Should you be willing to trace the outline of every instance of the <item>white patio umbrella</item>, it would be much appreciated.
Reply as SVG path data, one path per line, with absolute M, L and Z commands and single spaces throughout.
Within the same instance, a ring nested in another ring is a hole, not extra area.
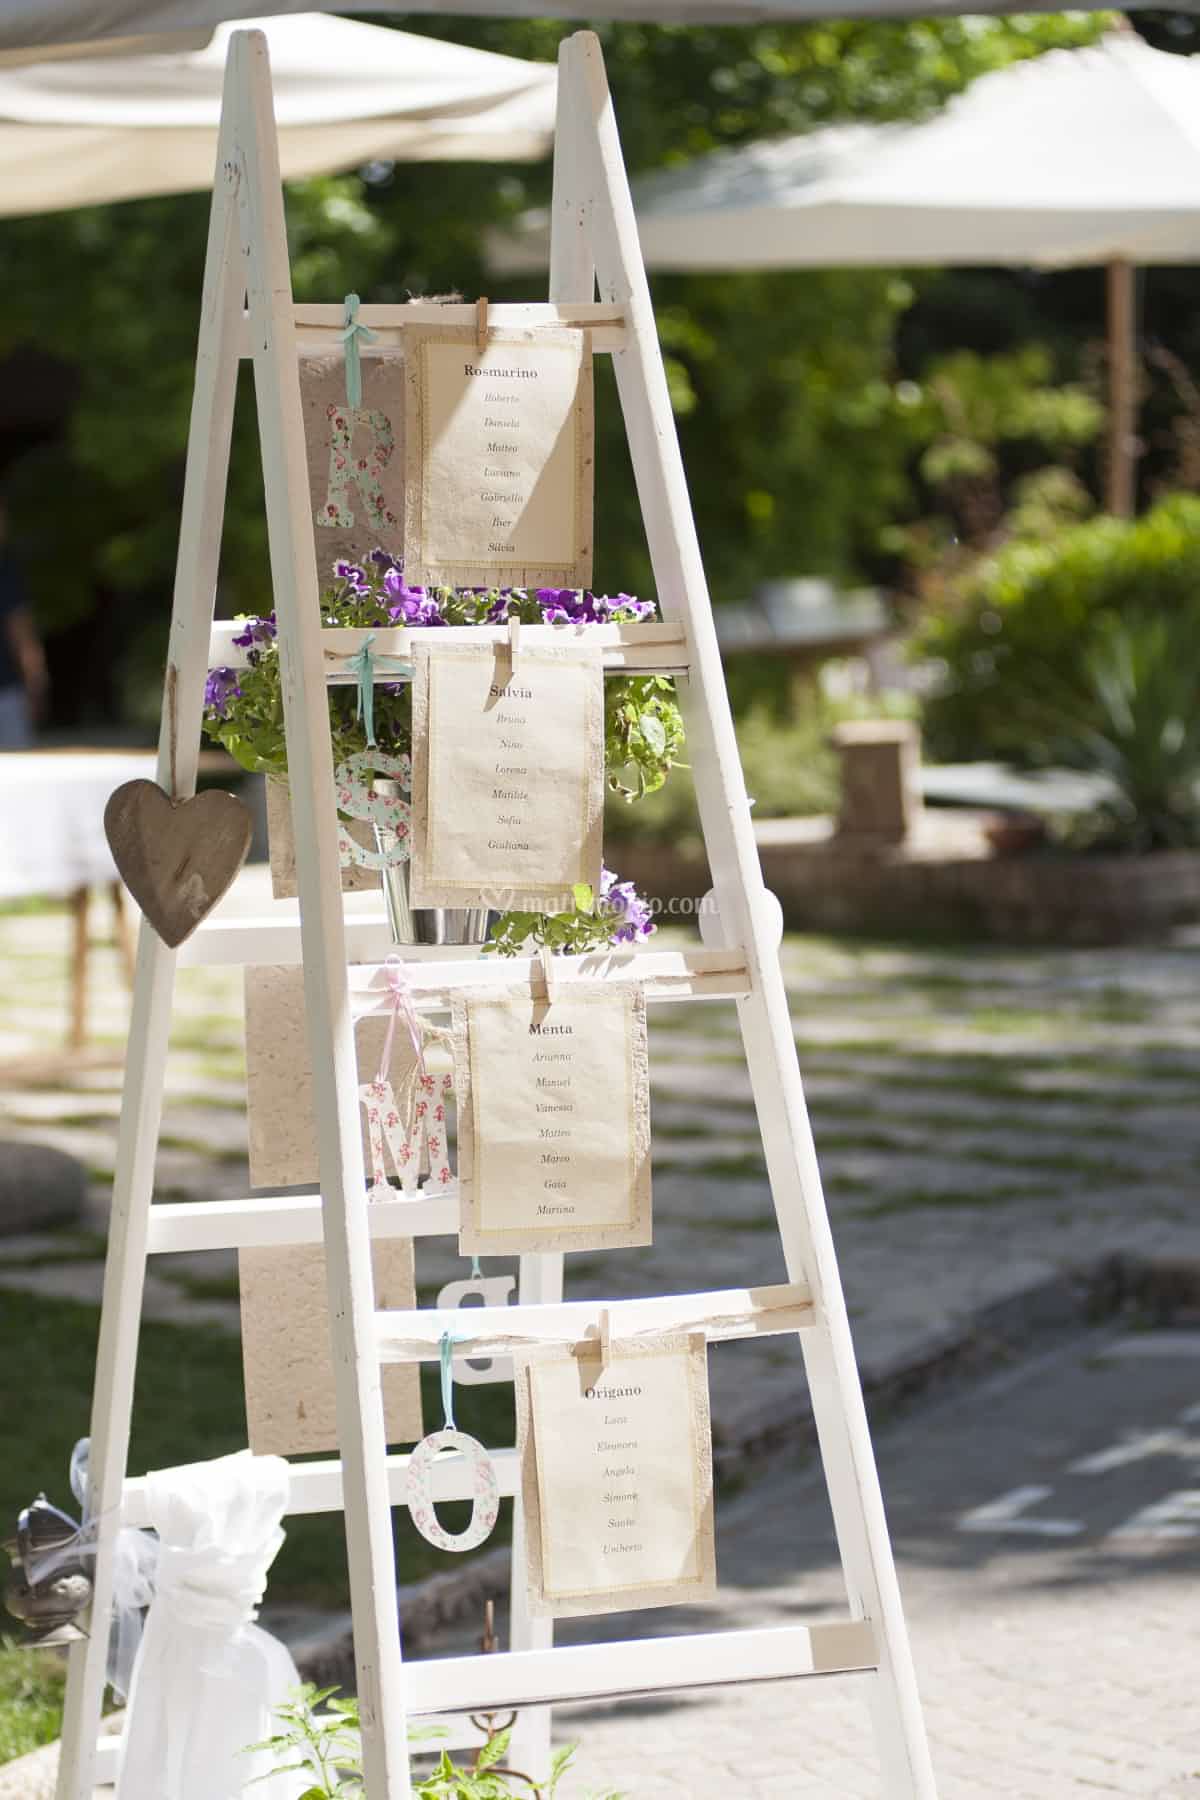
M 545 156 L 553 140 L 556 67 L 310 12 L 254 21 L 268 36 L 284 177 L 296 178 L 355 166 L 370 160 L 512 160 Z M 102 201 L 207 188 L 211 183 L 229 25 L 221 25 L 200 48 L 134 55 L 96 55 L 0 68 L 0 215 L 42 213 Z
M 930 5 L 927 0 L 455 0 L 452 7 L 440 0 L 362 0 L 347 0 L 344 10 L 362 13 L 419 12 L 548 17 L 554 19 L 627 19 L 657 22 L 742 23 L 808 18 L 925 15 L 962 10 L 952 2 Z M 239 16 L 238 0 L 0 0 L 0 57 L 26 55 L 31 48 L 127 39 L 139 36 L 210 29 L 221 19 Z M 304 0 L 244 0 L 244 12 L 283 14 L 304 9 Z M 969 0 L 972 15 L 1011 11 L 1011 0 Z M 1200 11 L 1200 0 L 1176 0 L 1176 9 L 1189 13 Z M 1053 0 L 1043 0 L 1030 10 L 1057 10 Z M 1099 10 L 1103 0 L 1083 0 L 1082 10 Z
M 1111 398 L 1110 506 L 1122 513 L 1131 507 L 1134 427 L 1132 263 L 1182 264 L 1200 260 L 1200 59 L 1156 52 L 1131 32 L 1113 32 L 1092 47 L 1052 52 L 982 76 L 937 115 L 917 124 L 838 127 L 707 156 L 683 168 L 634 184 L 640 236 L 648 266 L 662 271 L 815 267 L 1027 264 L 1043 268 L 1109 264 Z M 501 273 L 543 265 L 548 241 L 544 220 L 531 216 L 518 236 L 493 240 L 490 260 Z

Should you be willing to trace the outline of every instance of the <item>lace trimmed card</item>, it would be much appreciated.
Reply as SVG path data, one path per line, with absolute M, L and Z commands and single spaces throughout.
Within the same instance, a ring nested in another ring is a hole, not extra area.
M 529 1608 L 537 1616 L 582 1615 L 709 1600 L 716 1592 L 712 1462 L 705 1338 L 699 1332 L 613 1342 L 605 1362 L 595 1341 L 577 1344 L 573 1351 L 532 1351 L 515 1355 L 517 1438 L 526 1531 Z
M 465 990 L 453 998 L 453 1029 L 457 1099 L 461 1250 L 470 1254 L 644 1246 L 652 1241 L 650 1123 L 645 997 L 640 983 L 595 983 L 564 983 L 551 1002 L 533 997 L 527 988 Z
M 507 645 L 416 646 L 414 657 L 411 903 L 417 907 L 490 905 L 505 910 L 552 912 L 570 910 L 578 883 L 600 891 L 604 800 L 604 707 L 602 662 L 598 649 L 554 646 L 522 649 L 514 669 Z
M 594 445 L 592 354 L 587 332 L 565 329 L 494 328 L 481 351 L 471 329 L 435 326 L 406 329 L 406 457 L 405 568 L 408 581 L 476 585 L 587 587 L 591 582 Z

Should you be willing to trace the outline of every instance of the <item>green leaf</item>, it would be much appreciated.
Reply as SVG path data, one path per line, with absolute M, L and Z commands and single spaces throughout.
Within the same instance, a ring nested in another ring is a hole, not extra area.
M 641 718 L 641 730 L 643 738 L 657 756 L 665 755 L 667 746 L 667 737 L 665 728 L 660 718 L 653 713 L 648 712 Z
M 572 892 L 575 905 L 578 910 L 585 913 L 593 913 L 595 902 L 595 895 L 592 884 L 580 882 L 573 885 Z
M 508 1749 L 511 1739 L 511 1729 L 499 1732 L 488 1740 L 479 1750 L 476 1760 L 476 1770 L 483 1770 L 491 1767 L 502 1759 Z

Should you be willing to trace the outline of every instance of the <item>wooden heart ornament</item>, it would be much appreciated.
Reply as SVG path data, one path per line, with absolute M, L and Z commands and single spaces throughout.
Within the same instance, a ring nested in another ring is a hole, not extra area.
M 232 795 L 215 790 L 174 801 L 155 783 L 141 778 L 124 784 L 112 792 L 104 812 L 104 828 L 117 868 L 151 926 L 168 946 L 174 949 L 188 937 L 228 890 L 247 857 L 252 833 L 252 817 L 245 804 Z

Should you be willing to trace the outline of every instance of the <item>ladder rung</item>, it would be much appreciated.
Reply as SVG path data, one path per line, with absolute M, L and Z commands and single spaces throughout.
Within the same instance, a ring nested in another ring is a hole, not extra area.
M 280 916 L 213 918 L 205 922 L 182 944 L 177 954 L 180 965 L 299 964 L 302 959 L 298 911 L 292 906 Z M 396 948 L 385 914 L 381 913 L 345 913 L 344 928 L 347 959 L 352 963 L 381 961 Z M 421 952 L 415 947 L 406 947 L 406 959 Z
M 563 990 L 574 980 L 638 981 L 644 984 L 647 1000 L 740 999 L 750 992 L 750 980 L 741 948 L 695 949 L 680 950 L 609 950 L 556 959 L 557 976 Z M 295 914 L 286 920 L 233 918 L 205 923 L 179 948 L 179 962 L 191 965 L 297 964 L 302 961 L 299 920 Z M 424 1011 L 447 1011 L 452 993 L 463 988 L 496 987 L 525 984 L 541 995 L 541 964 L 527 957 L 477 956 L 465 961 L 406 953 L 404 958 L 415 1003 Z M 362 995 L 373 989 L 381 998 L 385 991 L 384 958 L 395 949 L 383 920 L 349 915 L 345 921 L 351 992 Z M 359 960 L 364 949 L 379 961 Z
M 630 622 L 580 625 L 527 625 L 522 628 L 522 643 L 535 647 L 572 645 L 599 646 L 605 669 L 630 673 L 667 673 L 687 671 L 688 661 L 687 643 L 682 628 L 674 623 Z M 350 627 L 325 628 L 320 635 L 330 681 L 347 683 L 358 679 L 348 662 L 370 635 L 373 654 L 378 658 L 407 656 L 418 643 L 454 644 L 461 643 L 508 645 L 507 631 L 499 627 L 459 626 L 435 628 L 379 628 L 372 631 Z M 244 630 L 237 621 L 217 623 L 210 632 L 209 667 L 245 667 L 249 647 L 235 644 L 232 640 Z M 379 667 L 375 680 L 386 682 L 404 679 L 403 673 Z
M 116 1783 L 122 1738 L 120 1733 L 102 1732 L 97 1741 L 97 1748 L 95 1768 L 95 1782 L 100 1786 Z
M 154 1204 L 149 1211 L 148 1251 L 153 1254 L 203 1250 L 255 1248 L 318 1243 L 324 1240 L 321 1195 L 264 1195 L 227 1201 Z M 366 1209 L 371 1235 L 382 1239 L 451 1234 L 459 1229 L 459 1199 L 456 1185 L 414 1198 L 371 1202 Z
M 505 1355 L 518 1348 L 549 1344 L 575 1344 L 600 1328 L 601 1311 L 608 1311 L 612 1337 L 632 1336 L 645 1332 L 704 1330 L 710 1343 L 798 1331 L 815 1323 L 810 1291 L 804 1284 L 782 1284 L 757 1288 L 721 1290 L 704 1293 L 608 1301 L 590 1300 L 553 1304 L 447 1310 L 431 1309 L 378 1311 L 375 1315 L 376 1343 L 381 1362 L 405 1362 L 437 1359 L 444 1334 L 453 1334 L 456 1354 L 469 1358 Z
M 743 950 L 697 948 L 677 951 L 609 950 L 556 959 L 557 991 L 564 998 L 572 981 L 635 981 L 643 983 L 647 1000 L 674 1000 L 696 998 L 742 998 L 750 989 Z M 432 961 L 408 966 L 409 983 L 416 1005 L 423 1010 L 448 1011 L 454 993 L 465 988 L 507 987 L 526 984 L 537 997 L 545 993 L 541 960 L 493 955 L 465 961 Z M 349 977 L 351 994 L 384 997 L 387 991 L 387 970 L 383 963 L 351 966 Z
M 489 307 L 489 324 L 494 327 L 583 326 L 589 329 L 593 352 L 616 351 L 626 347 L 625 309 L 620 303 L 592 302 L 491 303 Z M 402 350 L 406 325 L 476 327 L 476 304 L 419 302 L 409 304 L 363 304 L 356 317 L 376 334 L 376 342 L 382 347 Z M 299 349 L 321 352 L 339 348 L 346 314 L 342 303 L 305 303 L 292 307 Z M 243 321 L 240 355 L 246 357 L 253 353 L 248 318 Z
M 291 1464 L 288 1502 L 285 1512 L 291 1515 L 344 1511 L 343 1469 L 339 1458 Z M 435 1459 L 430 1471 L 429 1486 L 435 1501 L 446 1501 L 472 1498 L 473 1468 L 462 1455 L 444 1453 Z M 125 1479 L 120 1517 L 124 1526 L 146 1527 L 149 1523 L 145 1477 L 134 1477 Z M 519 1462 L 515 1448 L 507 1447 L 489 1451 L 495 1466 L 501 1496 L 513 1497 L 520 1488 Z M 409 1456 L 407 1452 L 391 1454 L 386 1458 L 391 1505 L 405 1505 L 405 1482 Z
M 877 1667 L 875 1636 L 870 1620 L 845 1620 L 809 1625 L 739 1630 L 409 1662 L 405 1666 L 406 1698 L 410 1714 L 496 1709 L 620 1697 L 752 1681 L 870 1671 Z

